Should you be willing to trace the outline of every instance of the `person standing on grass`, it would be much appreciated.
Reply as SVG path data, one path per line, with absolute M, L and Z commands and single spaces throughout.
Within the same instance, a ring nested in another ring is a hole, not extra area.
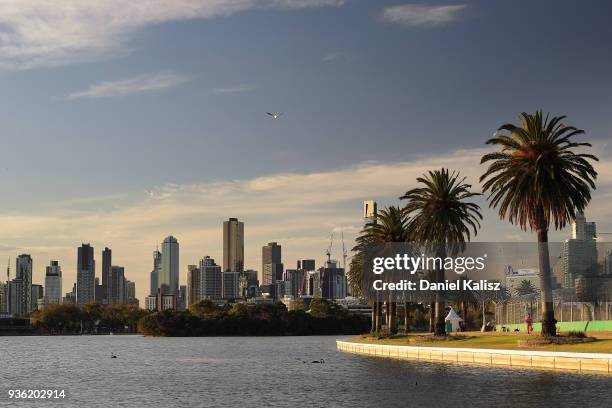
M 532 333 L 533 329 L 533 320 L 531 315 L 530 313 L 526 316 L 525 321 L 525 323 L 527 327 L 527 333 L 530 334 Z

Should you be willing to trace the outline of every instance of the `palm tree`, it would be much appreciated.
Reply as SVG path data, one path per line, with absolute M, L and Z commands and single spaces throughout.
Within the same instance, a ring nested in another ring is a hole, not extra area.
M 356 239 L 357 244 L 353 249 L 356 254 L 350 266 L 349 279 L 354 288 L 358 286 L 358 292 L 361 292 L 363 253 L 367 250 L 370 245 L 388 242 L 405 242 L 407 239 L 407 230 L 408 219 L 403 210 L 395 206 L 391 206 L 381 210 L 378 214 L 375 221 L 366 224 Z M 381 302 L 374 302 L 372 313 L 372 331 L 379 331 L 381 327 L 382 306 Z M 395 331 L 393 314 L 395 313 L 395 305 L 388 304 L 388 308 L 387 312 L 388 320 L 388 327 L 391 332 Z
M 526 280 L 522 280 L 519 284 L 515 289 L 516 294 L 519 296 L 534 294 L 537 292 L 537 288 L 535 286 L 532 281 Z
M 400 198 L 408 201 L 404 210 L 411 218 L 408 224 L 411 239 L 419 243 L 425 244 L 434 249 L 435 255 L 444 259 L 448 249 L 454 254 L 464 249 L 466 241 L 470 241 L 472 232 L 476 236 L 482 217 L 478 204 L 466 201 L 479 194 L 470 191 L 471 185 L 465 183 L 465 178 L 461 178 L 458 172 L 443 169 L 431 171 L 421 177 L 417 178 L 417 182 L 422 186 L 409 190 Z M 445 335 L 444 314 L 444 304 L 437 292 L 435 301 L 434 335 Z M 436 282 L 442 282 L 444 278 L 444 268 L 437 268 L 435 272 L 436 276 Z
M 551 282 L 551 273 L 548 243 L 548 232 L 551 222 L 557 230 L 565 227 L 570 221 L 574 220 L 577 212 L 582 212 L 591 199 L 590 189 L 595 189 L 596 172 L 589 161 L 598 161 L 597 157 L 591 154 L 574 152 L 576 148 L 590 147 L 590 143 L 579 143 L 572 140 L 573 136 L 584 135 L 584 131 L 562 123 L 566 116 L 554 117 L 549 120 L 549 114 L 544 118 L 541 110 L 531 114 L 523 112 L 519 117 L 520 125 L 506 124 L 500 127 L 493 138 L 486 143 L 499 146 L 500 150 L 484 155 L 481 160 L 481 164 L 489 162 L 487 170 L 481 177 L 484 192 L 489 192 L 490 207 L 498 207 L 500 219 L 508 218 L 511 223 L 519 225 L 525 231 L 528 226 L 537 233 L 542 311 L 542 334 L 554 336 L 556 332 Z M 510 134 L 500 134 L 501 130 Z

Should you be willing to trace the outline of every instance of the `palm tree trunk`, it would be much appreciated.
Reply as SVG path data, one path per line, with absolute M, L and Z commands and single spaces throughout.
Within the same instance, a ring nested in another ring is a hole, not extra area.
M 547 336 L 556 336 L 556 320 L 554 316 L 554 307 L 552 294 L 551 275 L 548 240 L 548 227 L 542 227 L 537 230 L 538 242 L 538 251 L 540 275 L 541 303 L 542 315 L 541 314 L 542 329 L 541 334 Z
M 404 334 L 408 334 L 409 332 L 409 320 L 410 322 L 409 313 L 409 304 L 408 302 L 404 302 Z
M 442 336 L 446 335 L 444 317 L 444 313 L 445 305 L 441 295 L 440 291 L 436 291 L 435 296 L 435 306 L 434 329 L 434 336 Z M 442 283 L 444 280 L 444 266 L 435 269 L 435 279 L 436 283 Z M 436 251 L 436 255 L 441 259 L 446 259 L 446 249 L 445 244 L 438 244 L 438 247 Z
M 397 312 L 397 306 L 396 302 L 391 302 L 390 305 L 389 327 L 389 329 L 390 334 L 396 334 L 397 332 L 396 318 Z
M 376 327 L 377 311 L 377 302 L 373 302 L 372 304 L 371 317 L 371 331 L 372 333 L 376 331 Z
M 435 302 L 431 302 L 430 304 L 429 323 L 429 332 L 433 333 L 434 332 L 435 318 Z
M 375 302 L 377 303 L 377 307 L 376 326 L 376 332 L 380 332 L 382 327 L 382 306 L 383 306 L 382 302 Z

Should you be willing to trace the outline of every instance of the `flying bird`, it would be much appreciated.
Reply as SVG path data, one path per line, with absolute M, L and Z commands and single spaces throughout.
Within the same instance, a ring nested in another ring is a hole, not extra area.
M 282 114 L 283 113 L 271 112 L 266 112 L 267 114 L 268 115 L 274 119 L 278 119 Z

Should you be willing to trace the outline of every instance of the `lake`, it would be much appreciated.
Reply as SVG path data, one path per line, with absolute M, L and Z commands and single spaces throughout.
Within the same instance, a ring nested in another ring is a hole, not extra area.
M 131 335 L 116 336 L 0 337 L 0 407 L 57 406 L 106 407 L 226 407 L 397 407 L 489 407 L 499 405 L 518 407 L 609 407 L 612 387 L 612 377 L 592 375 L 392 360 L 341 353 L 335 349 L 335 336 L 299 337 L 167 338 L 149 338 Z M 61 401 L 17 401 L 8 399 L 7 389 L 64 389 L 67 397 Z M 325 364 L 310 363 L 324 358 Z

